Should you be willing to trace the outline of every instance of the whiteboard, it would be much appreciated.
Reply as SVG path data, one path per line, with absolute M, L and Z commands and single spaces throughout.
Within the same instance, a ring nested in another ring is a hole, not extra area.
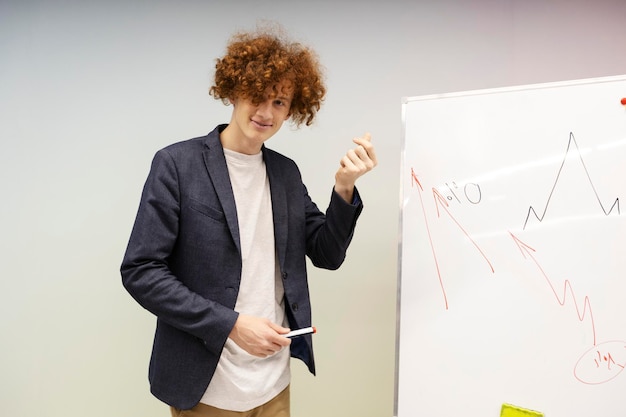
M 625 417 L 626 362 L 626 206 L 626 165 L 626 107 L 620 102 L 626 95 L 626 75 L 591 79 L 405 98 L 402 102 L 403 132 L 401 179 L 395 417 L 498 417 L 504 403 L 545 413 L 546 417 L 596 416 Z

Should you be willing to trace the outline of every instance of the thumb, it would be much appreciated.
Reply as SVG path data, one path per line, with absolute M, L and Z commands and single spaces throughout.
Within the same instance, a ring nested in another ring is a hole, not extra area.
M 371 134 L 368 132 L 366 132 L 363 136 L 354 138 L 353 141 L 354 142 L 356 143 L 359 139 L 363 139 L 369 142 L 371 142 Z

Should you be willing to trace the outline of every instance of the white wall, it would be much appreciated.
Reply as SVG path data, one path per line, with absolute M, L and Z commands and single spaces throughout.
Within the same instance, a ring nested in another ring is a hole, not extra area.
M 327 68 L 329 95 L 315 126 L 294 132 L 288 126 L 267 144 L 299 161 L 308 189 L 321 207 L 327 203 L 339 157 L 351 146 L 351 137 L 370 131 L 377 146 L 380 166 L 359 183 L 366 206 L 346 263 L 338 272 L 311 270 L 318 377 L 310 376 L 300 362 L 293 362 L 293 416 L 391 416 L 393 412 L 401 122 L 401 97 L 622 74 L 626 73 L 626 3 L 622 0 L 488 0 L 286 1 L 37 1 L 1 0 L 0 5 L 0 236 L 0 340 L 0 411 L 1 415 L 90 416 L 168 416 L 168 410 L 148 393 L 147 370 L 154 320 L 123 291 L 118 270 L 151 158 L 156 150 L 171 142 L 207 133 L 218 123 L 227 121 L 231 110 L 208 96 L 214 59 L 222 54 L 227 38 L 234 30 L 254 27 L 258 19 L 278 20 L 295 38 L 316 48 Z

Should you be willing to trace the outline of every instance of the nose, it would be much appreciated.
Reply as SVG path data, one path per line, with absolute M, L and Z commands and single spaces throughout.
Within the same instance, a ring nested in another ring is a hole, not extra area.
M 271 102 L 272 101 L 269 100 L 262 102 L 257 106 L 256 112 L 257 114 L 265 119 L 267 119 L 271 118 Z

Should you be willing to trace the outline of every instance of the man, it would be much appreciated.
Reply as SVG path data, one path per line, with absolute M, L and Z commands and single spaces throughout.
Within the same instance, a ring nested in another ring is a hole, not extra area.
M 354 182 L 378 164 L 369 135 L 353 139 L 356 146 L 341 159 L 327 212 L 323 214 L 309 197 L 295 162 L 264 146 L 288 118 L 298 126 L 312 123 L 326 92 L 315 53 L 301 44 L 288 42 L 269 32 L 236 34 L 229 43 L 226 55 L 216 62 L 215 83 L 209 94 L 234 107 L 230 123 L 218 126 L 206 136 L 175 143 L 155 153 L 121 269 L 124 286 L 139 303 L 158 317 L 149 373 L 152 394 L 169 405 L 173 416 L 222 416 L 289 417 L 290 356 L 302 359 L 315 374 L 311 335 L 285 338 L 289 330 L 312 326 L 305 256 L 320 268 L 337 269 L 343 262 L 363 205 Z

